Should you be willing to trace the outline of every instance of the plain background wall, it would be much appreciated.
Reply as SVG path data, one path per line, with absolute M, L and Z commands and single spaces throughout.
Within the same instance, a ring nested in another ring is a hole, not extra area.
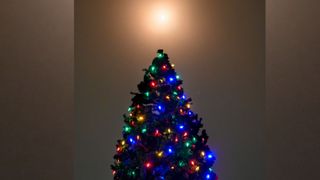
M 278 180 L 299 180 L 304 179 L 313 180 L 320 179 L 319 169 L 320 155 L 320 66 L 320 29 L 319 12 L 320 2 L 316 0 L 309 0 L 303 1 L 293 0 L 267 0 L 267 21 L 266 25 L 267 29 L 266 68 L 266 117 L 267 139 L 266 143 L 267 147 L 267 179 Z
M 73 65 L 74 61 L 73 48 L 73 0 L 30 0 L 26 1 L 12 0 L 0 1 L 0 118 L 0 180 L 68 180 L 73 179 L 74 132 L 73 99 Z
M 261 180 L 265 179 L 264 168 L 265 163 L 264 144 L 265 74 L 265 1 L 250 0 L 240 1 L 228 1 L 222 0 L 194 2 L 183 2 L 177 3 L 182 10 L 183 17 L 178 33 L 173 36 L 169 33 L 165 37 L 161 34 L 155 35 L 143 30 L 143 17 L 136 18 L 135 10 L 140 8 L 148 11 L 147 5 L 153 1 L 111 1 L 93 0 L 89 1 L 77 0 L 75 7 L 75 86 L 76 124 L 77 135 L 76 145 L 75 176 L 77 180 L 93 180 L 112 179 L 110 166 L 113 162 L 116 140 L 121 138 L 123 123 L 122 114 L 126 112 L 132 97 L 128 92 L 137 90 L 136 86 L 143 78 L 142 69 L 148 67 L 155 56 L 157 48 L 163 48 L 168 54 L 184 81 L 185 92 L 193 99 L 192 109 L 199 114 L 210 137 L 209 144 L 217 154 L 218 159 L 215 167 L 220 178 L 226 180 Z M 180 37 L 190 32 L 190 37 Z M 140 31 L 145 32 L 140 36 Z

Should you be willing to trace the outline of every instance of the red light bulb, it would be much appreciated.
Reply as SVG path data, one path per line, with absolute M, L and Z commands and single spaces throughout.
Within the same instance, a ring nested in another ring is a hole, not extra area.
M 155 81 L 151 81 L 150 84 L 150 85 L 152 88 L 156 87 L 156 82 Z
M 162 71 L 163 69 L 164 71 L 167 70 L 167 66 L 165 65 L 163 65 L 162 67 Z
M 148 168 L 151 168 L 152 166 L 153 165 L 149 162 L 148 162 L 144 165 Z

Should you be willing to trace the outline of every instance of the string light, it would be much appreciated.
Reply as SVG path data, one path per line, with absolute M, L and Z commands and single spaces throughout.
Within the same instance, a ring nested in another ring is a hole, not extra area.
M 198 166 L 196 166 L 195 171 L 199 171 L 200 169 L 200 167 Z
M 151 168 L 152 166 L 153 165 L 149 162 L 148 162 L 144 165 L 148 168 Z
M 116 151 L 119 152 L 121 151 L 121 148 L 119 147 L 117 147 Z
M 179 128 L 180 129 L 184 129 L 184 125 L 180 125 Z
M 129 113 L 132 109 L 130 106 L 128 109 L 128 111 Z
M 146 133 L 147 131 L 146 127 L 145 129 L 144 127 L 141 131 L 142 133 Z
M 194 143 L 198 141 L 197 140 L 196 137 L 193 137 L 192 140 Z
M 171 64 L 171 67 L 174 68 L 176 66 L 173 64 Z
M 180 79 L 180 76 L 178 75 L 176 75 L 176 79 Z
M 150 84 L 150 85 L 152 88 L 156 87 L 156 82 L 155 81 L 151 81 Z
M 121 145 L 125 145 L 125 140 L 122 140 L 121 143 Z
M 171 147 L 168 148 L 168 153 L 172 153 L 173 151 Z
M 190 163 L 193 167 L 195 164 L 194 160 L 191 160 Z
M 168 100 L 170 100 L 170 96 L 168 94 L 165 98 Z
M 189 103 L 185 105 L 187 106 L 186 107 L 190 109 L 191 105 Z
M 150 93 L 149 92 L 145 92 L 145 96 L 149 97 Z
M 160 134 L 158 129 L 156 129 L 155 134 L 155 136 L 159 136 Z
M 169 132 L 167 133 L 171 133 L 171 129 L 169 127 L 167 131 Z
M 164 71 L 167 70 L 167 66 L 165 65 L 163 65 L 162 67 L 162 71 L 163 69 Z
M 129 126 L 125 126 L 124 129 L 125 132 L 130 132 L 131 128 Z
M 151 66 L 150 71 L 151 69 L 151 72 L 155 73 L 156 71 L 156 67 L 155 66 Z
M 206 179 L 210 179 L 210 174 L 207 174 L 206 177 Z
M 190 145 L 190 142 L 186 142 L 185 145 L 187 147 L 191 146 Z
M 160 159 L 163 155 L 163 151 L 161 151 L 157 153 L 157 155 Z
M 201 156 L 204 157 L 205 156 L 205 152 L 203 151 L 201 151 Z
M 183 135 L 184 137 L 188 136 L 188 133 L 186 132 L 185 131 Z
M 139 116 L 138 119 L 138 121 L 142 122 L 143 120 L 144 122 L 144 116 Z

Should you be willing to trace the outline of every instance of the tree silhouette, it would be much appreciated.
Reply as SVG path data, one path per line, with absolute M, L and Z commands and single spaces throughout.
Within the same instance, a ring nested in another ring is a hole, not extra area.
M 111 167 L 115 179 L 127 180 L 159 180 L 164 179 L 169 180 L 173 179 L 177 180 L 190 179 L 196 180 L 205 179 L 218 179 L 212 168 L 215 161 L 215 156 L 210 150 L 207 144 L 208 136 L 205 130 L 199 132 L 203 125 L 197 114 L 191 111 L 191 99 L 186 96 L 182 87 L 182 81 L 179 75 L 174 71 L 174 65 L 170 63 L 167 55 L 160 49 L 149 68 L 145 70 L 144 80 L 138 84 L 139 93 L 133 93 L 132 103 L 128 110 L 128 115 L 124 115 L 123 139 L 119 140 L 116 147 L 115 163 Z

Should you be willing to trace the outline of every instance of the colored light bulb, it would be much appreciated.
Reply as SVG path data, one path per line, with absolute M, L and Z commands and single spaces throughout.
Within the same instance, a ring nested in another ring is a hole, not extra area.
M 200 153 L 203 158 L 205 156 L 205 152 L 204 151 L 200 151 L 202 152 Z
M 163 151 L 161 151 L 157 153 L 157 155 L 159 158 L 163 156 Z
M 207 156 L 209 159 L 213 158 L 213 156 L 214 155 L 210 154 Z
M 125 145 L 125 140 L 122 140 L 121 143 L 121 145 Z
M 167 66 L 165 65 L 163 65 L 162 68 L 162 70 L 167 70 Z
M 171 64 L 171 67 L 174 68 L 176 66 L 173 64 Z
M 149 97 L 150 93 L 149 92 L 145 92 L 145 96 Z
M 168 153 L 172 153 L 173 152 L 172 148 L 168 148 Z
M 150 85 L 152 88 L 156 87 L 156 82 L 155 81 L 151 81 L 150 84 Z
M 138 119 L 138 121 L 142 122 L 143 120 L 144 122 L 144 116 L 139 116 Z
M 194 143 L 198 141 L 197 140 L 196 137 L 193 137 L 192 140 Z
M 170 100 L 170 96 L 168 94 L 166 97 L 167 100 Z
M 167 133 L 171 133 L 171 129 L 169 127 L 167 131 L 169 132 Z
M 174 80 L 173 76 L 172 78 L 171 76 L 169 79 L 170 82 L 173 82 Z
M 145 129 L 144 127 L 141 131 L 142 133 L 146 133 L 147 131 L 146 127 Z
M 180 76 L 178 75 L 176 75 L 176 79 L 180 79 Z
M 152 166 L 153 165 L 149 162 L 148 162 L 144 165 L 148 168 L 151 168 Z
M 206 177 L 206 179 L 210 179 L 210 174 L 207 174 Z
M 180 125 L 179 128 L 180 129 L 184 129 L 184 125 Z
M 190 145 L 190 142 L 186 142 L 185 145 L 187 147 L 191 146 Z
M 187 103 L 189 104 L 186 104 L 186 107 L 189 108 L 191 107 L 191 104 Z
M 193 160 L 191 160 L 190 163 L 193 167 L 195 165 L 195 161 Z
M 131 128 L 129 126 L 125 126 L 124 129 L 125 132 L 130 132 Z
M 155 66 L 151 66 L 150 70 L 152 71 L 150 72 L 156 72 L 156 67 Z
M 129 113 L 132 109 L 130 106 L 128 109 L 128 111 Z
M 186 96 L 184 95 L 183 94 L 182 99 L 186 99 Z
M 158 58 L 162 58 L 163 56 L 163 54 L 162 53 L 158 53 L 157 57 L 158 55 Z
M 200 169 L 200 167 L 198 166 L 196 166 L 195 171 L 199 171 Z
M 185 131 L 183 135 L 184 137 L 188 136 L 188 133 L 186 132 Z

